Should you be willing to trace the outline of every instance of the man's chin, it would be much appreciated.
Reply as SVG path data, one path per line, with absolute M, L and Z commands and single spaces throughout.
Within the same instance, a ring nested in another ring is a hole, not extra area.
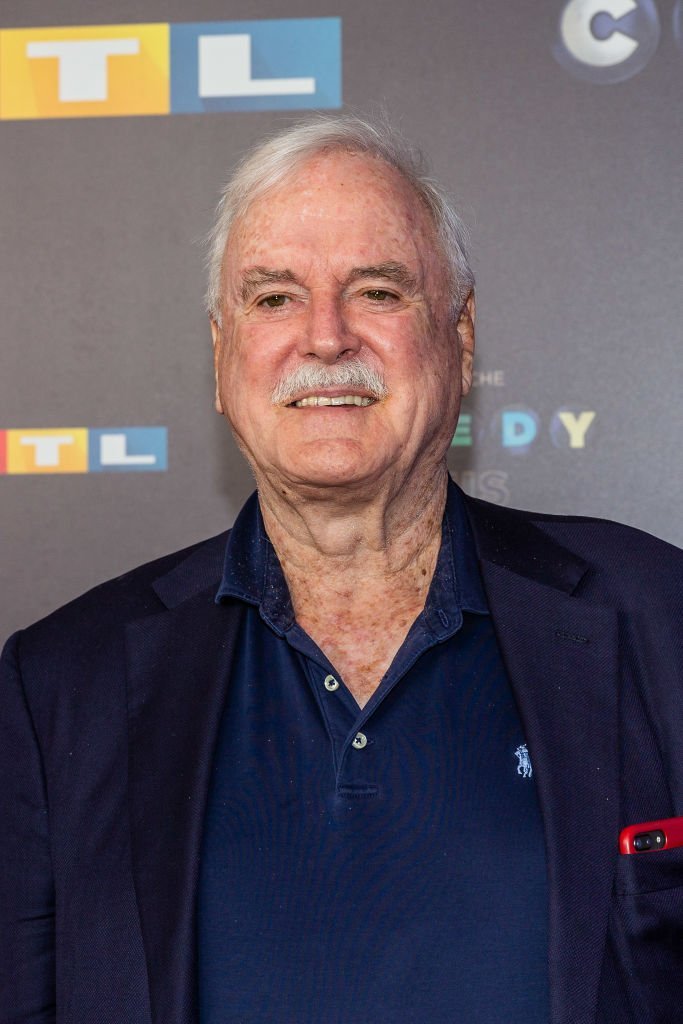
M 376 462 L 356 451 L 338 450 L 342 446 L 324 445 L 326 450 L 296 460 L 288 459 L 280 468 L 280 474 L 287 482 L 290 488 L 309 495 L 313 492 L 329 495 L 333 490 L 342 495 L 345 490 L 350 494 L 367 487 L 372 487 L 382 475 L 381 469 Z
M 345 491 L 352 492 L 372 483 L 374 476 L 366 471 L 351 471 L 347 469 L 326 467 L 317 469 L 311 468 L 290 470 L 285 474 L 291 488 L 303 492 L 322 491 L 327 492 L 336 491 L 341 493 Z

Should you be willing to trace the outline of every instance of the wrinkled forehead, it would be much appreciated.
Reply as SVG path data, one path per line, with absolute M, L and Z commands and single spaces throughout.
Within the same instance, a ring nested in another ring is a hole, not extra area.
M 275 255 L 276 251 L 327 245 L 341 256 L 343 250 L 374 250 L 373 259 L 395 259 L 399 257 L 412 263 L 426 275 L 440 274 L 444 263 L 432 215 L 412 184 L 394 168 L 377 158 L 364 154 L 336 152 L 315 155 L 297 166 L 274 186 L 256 197 L 233 223 L 227 239 L 224 264 L 231 276 L 250 261 L 262 261 L 265 254 Z

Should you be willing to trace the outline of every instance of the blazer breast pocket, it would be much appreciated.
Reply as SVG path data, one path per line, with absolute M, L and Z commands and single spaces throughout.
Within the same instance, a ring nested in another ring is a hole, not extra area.
M 645 1024 L 675 1024 L 681 1020 L 681 987 L 683 983 L 683 847 L 667 850 L 618 856 L 610 917 L 610 937 L 618 962 L 618 970 L 635 1019 Z
M 665 850 L 631 854 L 620 854 L 617 863 L 614 889 L 616 896 L 625 896 L 661 892 L 683 886 L 683 846 Z

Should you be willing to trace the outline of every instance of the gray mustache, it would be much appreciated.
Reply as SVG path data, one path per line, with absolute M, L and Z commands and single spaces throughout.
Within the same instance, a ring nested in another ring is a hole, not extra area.
M 272 403 L 278 405 L 287 404 L 296 399 L 303 393 L 332 388 L 352 388 L 362 390 L 379 401 L 388 395 L 388 390 L 381 374 L 358 358 L 354 357 L 342 363 L 328 366 L 323 364 L 308 365 L 304 364 L 278 382 L 271 396 Z

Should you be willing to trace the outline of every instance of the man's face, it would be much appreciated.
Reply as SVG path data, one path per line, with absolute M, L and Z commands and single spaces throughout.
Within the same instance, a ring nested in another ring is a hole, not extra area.
M 226 415 L 257 476 L 264 475 L 281 490 L 308 485 L 316 490 L 342 486 L 353 492 L 400 486 L 422 459 L 427 467 L 442 461 L 454 431 L 461 395 L 469 389 L 473 340 L 471 299 L 456 325 L 446 277 L 429 216 L 403 177 L 380 161 L 341 152 L 316 157 L 265 197 L 254 202 L 230 233 L 224 261 L 222 327 L 213 324 L 218 410 Z M 383 379 L 386 393 L 378 399 L 366 385 L 334 384 L 334 373 L 354 359 Z M 274 403 L 275 389 L 303 367 L 317 368 L 323 373 L 313 386 L 300 386 Z

